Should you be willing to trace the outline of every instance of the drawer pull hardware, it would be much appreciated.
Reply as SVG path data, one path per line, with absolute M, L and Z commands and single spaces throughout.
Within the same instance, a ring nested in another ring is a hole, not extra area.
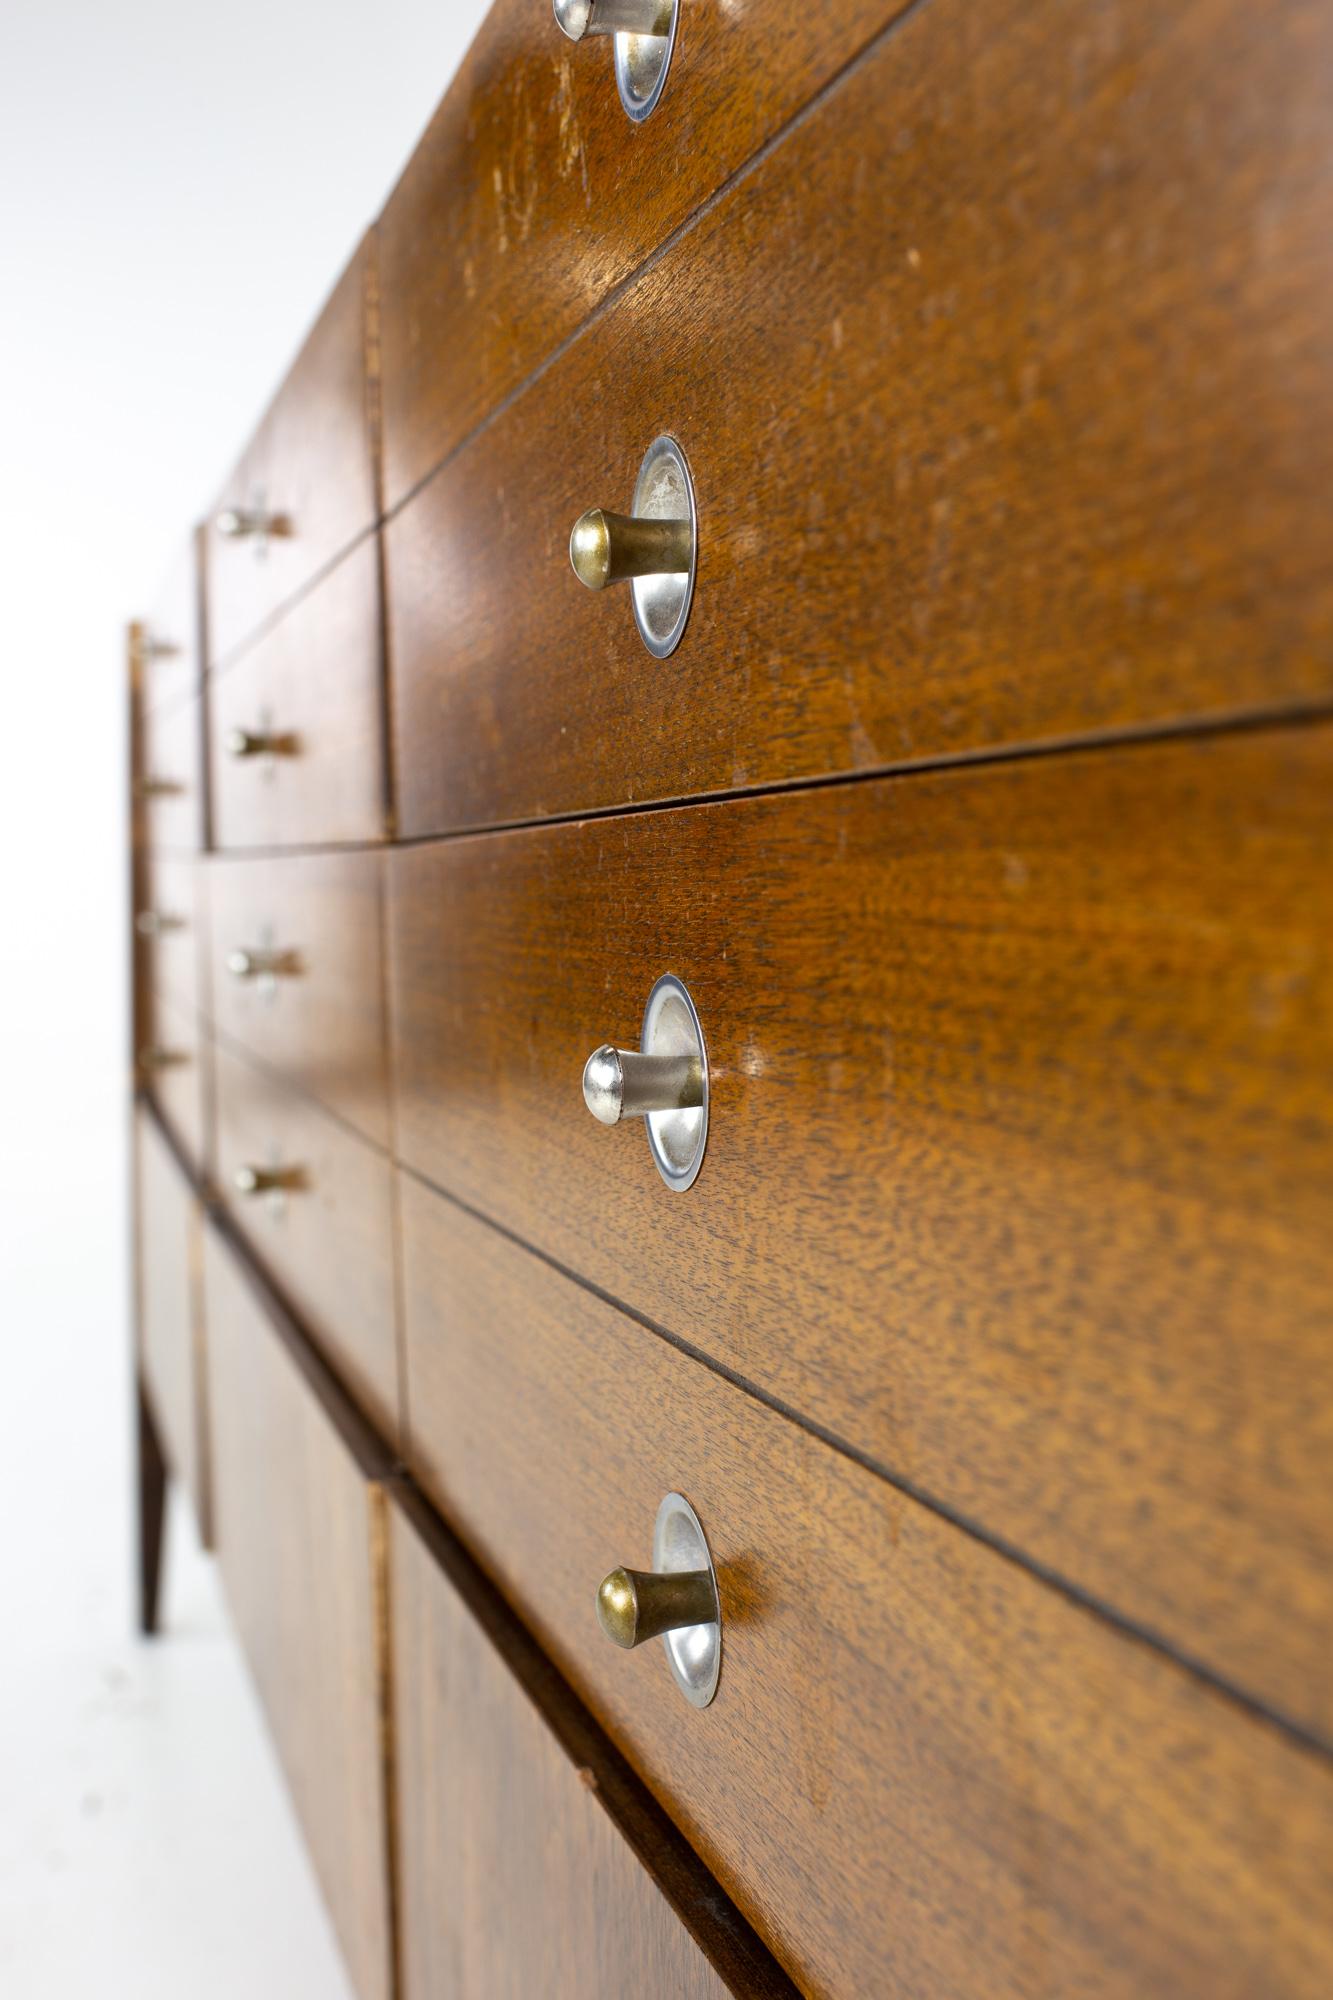
M 136 781 L 133 788 L 136 798 L 143 800 L 165 799 L 184 795 L 186 787 L 177 781 L 163 778 L 147 776 Z
M 292 735 L 266 730 L 249 731 L 241 728 L 235 728 L 227 733 L 225 741 L 228 756 L 238 760 L 292 756 L 296 754 L 296 740 Z
M 290 1171 L 274 1167 L 267 1168 L 247 1164 L 237 1168 L 233 1175 L 233 1186 L 236 1192 L 247 1197 L 257 1196 L 282 1191 L 296 1184 L 296 1178 Z
M 680 1689 L 695 1706 L 706 1707 L 716 1694 L 721 1662 L 721 1611 L 715 1571 L 704 1532 L 696 1514 L 683 1497 L 673 1492 L 665 1497 L 658 1511 L 654 1539 L 654 1570 L 646 1573 L 617 1566 L 602 1582 L 597 1593 L 597 1615 L 604 1634 L 615 1644 L 628 1650 L 658 1636 L 663 1638 L 672 1673 Z
M 191 1060 L 187 1053 L 158 1045 L 152 1045 L 140 1050 L 140 1064 L 145 1070 L 158 1071 L 186 1065 Z
M 227 508 L 218 514 L 215 525 L 219 534 L 229 540 L 253 540 L 257 546 L 257 553 L 264 553 L 269 540 L 289 538 L 295 530 L 289 517 L 257 505 L 247 508 Z
M 181 916 L 153 910 L 145 910 L 138 913 L 136 920 L 136 929 L 139 935 L 147 939 L 156 939 L 166 934 L 187 928 L 186 920 Z
M 553 0 L 555 20 L 563 33 L 575 43 L 589 36 L 613 34 L 615 73 L 622 106 L 632 121 L 641 122 L 653 112 L 665 88 L 678 28 L 679 0 Z
M 647 648 L 658 658 L 667 658 L 679 644 L 687 622 L 694 585 L 697 549 L 697 517 L 692 479 L 683 452 L 673 439 L 662 435 L 650 447 L 639 473 L 630 516 L 595 508 L 584 513 L 575 524 L 570 539 L 570 562 L 577 577 L 589 589 L 599 591 L 619 581 L 629 581 L 636 625 Z
M 708 1126 L 708 1063 L 704 1039 L 693 1002 L 681 981 L 669 973 L 655 983 L 644 1013 L 640 1051 L 622 1050 L 608 1044 L 598 1048 L 588 1059 L 583 1072 L 583 1096 L 588 1109 L 600 1123 L 612 1127 L 627 1118 L 644 1117 L 653 1160 L 666 1184 L 677 1192 L 692 1186 L 701 1166 Z
M 296 955 L 289 951 L 264 947 L 235 949 L 228 954 L 226 964 L 228 972 L 239 981 L 261 980 L 274 981 L 285 976 L 293 976 L 298 969 Z
M 179 657 L 182 651 L 181 646 L 174 641 L 145 632 L 140 643 L 140 655 L 144 662 L 155 662 Z

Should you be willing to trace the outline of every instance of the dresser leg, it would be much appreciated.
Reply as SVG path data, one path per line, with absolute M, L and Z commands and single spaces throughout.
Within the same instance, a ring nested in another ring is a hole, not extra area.
M 138 1414 L 138 1470 L 140 1629 L 147 1636 L 158 1630 L 158 1605 L 164 1532 L 167 1468 L 154 1418 L 140 1381 L 137 1388 Z

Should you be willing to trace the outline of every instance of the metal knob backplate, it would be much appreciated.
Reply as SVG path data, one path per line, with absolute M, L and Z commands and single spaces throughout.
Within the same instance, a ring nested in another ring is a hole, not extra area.
M 628 1649 L 660 1634 L 674 1680 L 688 1701 L 698 1708 L 709 1706 L 718 1689 L 722 1652 L 721 1605 L 714 1565 L 703 1528 L 693 1509 L 681 1494 L 672 1492 L 663 1498 L 656 1517 L 652 1573 L 616 1568 L 603 1581 L 597 1593 L 597 1614 L 604 1633 L 616 1644 Z
M 707 1141 L 709 1106 L 708 1060 L 702 1029 L 689 991 L 676 976 L 668 973 L 655 982 L 643 1016 L 640 1052 L 622 1050 L 608 1044 L 595 1050 L 584 1065 L 583 1092 L 587 1108 L 601 1124 L 614 1125 L 629 1117 L 644 1117 L 650 1151 L 661 1177 L 674 1192 L 688 1189 L 699 1174 Z
M 570 536 L 570 561 L 575 573 L 588 588 L 598 590 L 620 581 L 629 581 L 636 626 L 645 645 L 656 658 L 665 659 L 677 649 L 685 631 L 693 596 L 697 563 L 697 511 L 692 477 L 683 450 L 673 438 L 662 434 L 647 449 L 637 480 L 629 517 L 597 507 L 580 516 Z
M 556 22 L 569 39 L 578 42 L 588 36 L 613 35 L 615 76 L 622 106 L 632 122 L 641 123 L 655 110 L 666 86 L 679 26 L 680 0 L 552 0 Z

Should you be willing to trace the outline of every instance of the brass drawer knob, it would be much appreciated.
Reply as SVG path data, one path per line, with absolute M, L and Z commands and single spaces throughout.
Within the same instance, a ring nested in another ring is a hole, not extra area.
M 225 737 L 225 747 L 228 754 L 234 761 L 296 755 L 296 738 L 264 727 L 253 731 L 238 727 L 230 730 Z
M 254 1197 L 283 1191 L 299 1184 L 299 1177 L 293 1171 L 277 1167 L 265 1167 L 246 1163 L 233 1172 L 232 1183 L 236 1193 L 246 1197 Z
M 601 1125 L 613 1126 L 627 1118 L 644 1117 L 651 1155 L 665 1183 L 676 1192 L 691 1187 L 700 1169 L 707 1138 L 708 1118 L 708 1066 L 706 1046 L 693 1002 L 682 981 L 669 973 L 656 982 L 645 1009 L 639 1051 L 623 1050 L 607 1044 L 596 1049 L 585 1064 L 582 1086 L 586 1107 Z
M 666 84 L 678 30 L 679 0 L 553 0 L 555 20 L 563 33 L 575 43 L 589 36 L 613 35 L 616 81 L 623 107 L 633 123 L 643 122 L 657 106 Z
M 570 540 L 570 561 L 575 574 L 586 587 L 597 592 L 616 582 L 629 581 L 636 626 L 648 650 L 657 658 L 667 658 L 681 642 L 692 601 L 697 557 L 697 519 L 693 483 L 683 452 L 673 439 L 663 435 L 652 443 L 640 469 L 630 515 L 596 508 L 586 511 L 575 523 Z
M 663 1574 L 635 1571 L 619 1566 L 602 1581 L 597 1598 L 598 1617 L 604 1634 L 621 1648 L 632 1649 L 650 1639 L 683 1627 L 717 1622 L 716 1590 L 708 1570 Z
M 138 913 L 135 926 L 139 935 L 147 939 L 157 939 L 169 933 L 187 928 L 186 920 L 178 915 L 154 910 L 145 910 Z
M 236 948 L 227 955 L 226 966 L 232 977 L 242 982 L 254 981 L 273 982 L 284 976 L 293 976 L 298 966 L 294 953 L 269 947 Z
M 217 515 L 215 524 L 219 535 L 230 540 L 250 540 L 256 542 L 259 553 L 264 550 L 269 540 L 288 538 L 294 531 L 289 517 L 256 504 L 250 507 L 235 507 L 224 509 Z
M 716 1693 L 721 1667 L 721 1610 L 715 1570 L 703 1528 L 690 1504 L 679 1493 L 669 1493 L 659 1506 L 654 1535 L 654 1569 L 648 1573 L 617 1566 L 600 1584 L 595 1605 L 602 1631 L 615 1644 L 628 1650 L 656 1637 L 662 1637 L 673 1676 L 682 1692 L 694 1706 L 708 1706 Z

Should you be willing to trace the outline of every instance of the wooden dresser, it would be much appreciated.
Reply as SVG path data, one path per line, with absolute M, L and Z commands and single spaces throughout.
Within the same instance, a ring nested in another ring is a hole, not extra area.
M 1067 3 L 1063 0 L 556 0 L 502 0 L 146 622 L 130 630 L 143 1621 L 154 1628 L 166 1474 L 185 1483 L 212 1546 L 361 2000 L 686 2000 L 796 1993 L 855 2000 L 1329 2000 L 1333 1961 L 1333 9 L 1323 0 Z

